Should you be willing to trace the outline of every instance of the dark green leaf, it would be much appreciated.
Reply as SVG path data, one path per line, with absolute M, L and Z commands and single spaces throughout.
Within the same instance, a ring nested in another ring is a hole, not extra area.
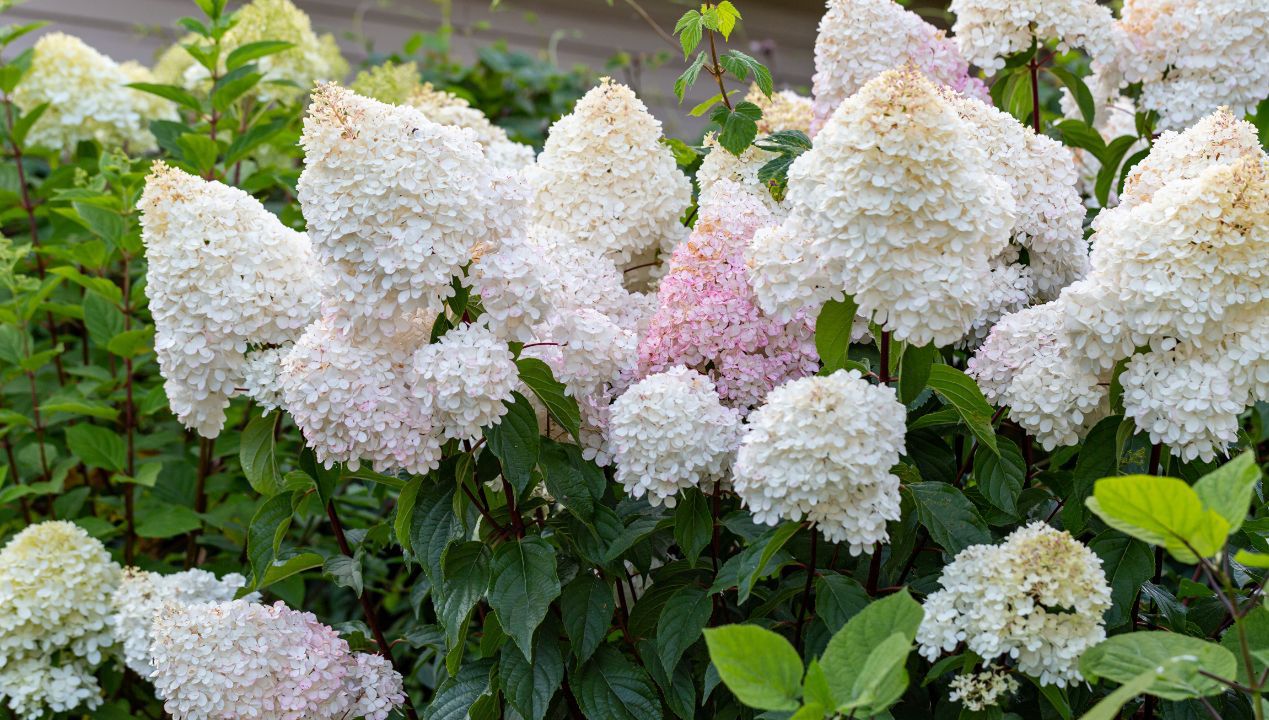
M 534 632 L 544 619 L 551 602 L 560 596 L 561 589 L 556 568 L 555 548 L 542 537 L 531 537 L 499 545 L 493 556 L 491 588 L 487 598 L 504 629 L 529 660 L 532 660 L 532 638 Z
M 542 439 L 539 463 L 547 489 L 553 497 L 581 519 L 588 520 L 593 516 L 595 505 L 602 497 L 606 482 L 602 470 L 592 462 L 584 459 L 579 446 L 560 444 L 548 439 Z
M 576 399 L 566 393 L 566 386 L 555 379 L 549 366 L 543 361 L 537 358 L 521 358 L 516 361 L 520 379 L 547 409 L 551 417 L 565 428 L 575 440 L 579 438 L 580 414 Z
M 239 68 L 250 61 L 281 52 L 295 46 L 293 43 L 274 40 L 266 40 L 243 44 L 233 49 L 228 55 L 225 62 L 227 70 L 231 71 Z
M 188 507 L 176 505 L 171 505 L 152 513 L 141 519 L 136 528 L 136 533 L 139 537 L 155 539 L 169 538 L 199 529 L 202 521 L 196 513 Z
M 127 454 L 124 441 L 117 432 L 103 427 L 86 424 L 77 424 L 66 429 L 67 448 L 88 467 L 99 468 L 121 473 L 125 468 Z
M 279 492 L 281 488 L 281 479 L 275 457 L 275 431 L 281 413 L 270 413 L 269 415 L 253 417 L 242 434 L 239 447 L 239 457 L 243 473 L 252 487 L 257 493 L 268 496 Z
M 921 523 L 929 532 L 932 539 L 951 556 L 972 545 L 990 543 L 992 539 L 985 523 L 972 503 L 955 487 L 947 483 L 931 482 L 921 482 L 905 486 L 915 502 Z
M 489 687 L 490 672 L 494 664 L 493 660 L 484 659 L 463 664 L 454 676 L 447 679 L 438 687 L 422 715 L 423 720 L 469 720 L 469 712 L 477 700 L 486 693 Z
M 564 588 L 561 597 L 561 612 L 565 629 L 578 663 L 585 663 L 599 646 L 608 631 L 614 611 L 613 588 L 602 580 L 589 573 L 581 573 Z
M 674 539 L 691 565 L 695 565 L 703 548 L 711 542 L 713 527 L 713 519 L 710 507 L 710 500 L 701 490 L 692 488 L 684 492 L 674 512 Z
M 1071 119 L 1059 121 L 1056 126 L 1067 145 L 1091 151 L 1096 157 L 1101 157 L 1106 149 L 1105 143 L 1102 137 L 1098 132 L 1083 121 Z
M 195 112 L 201 112 L 201 105 L 199 101 L 192 93 L 178 86 L 149 83 L 130 83 L 128 87 L 164 98 Z
M 745 101 L 737 104 L 731 109 L 721 105 L 715 108 L 710 117 L 711 121 L 717 124 L 721 129 L 717 136 L 717 140 L 722 147 L 734 155 L 739 156 L 752 144 L 757 134 L 757 120 L 762 117 L 762 110 L 753 103 Z
M 256 586 L 263 581 L 266 571 L 272 566 L 281 542 L 289 527 L 292 517 L 293 508 L 291 494 L 280 494 L 270 497 L 260 504 L 251 521 L 248 531 L 247 552 Z
M 360 597 L 364 589 L 362 569 L 362 557 L 359 550 L 358 553 L 351 557 L 340 554 L 333 555 L 326 560 L 323 566 L 324 573 L 338 586 L 352 589 L 354 594 Z
M 565 675 L 564 660 L 552 623 L 547 622 L 539 629 L 534 640 L 533 662 L 529 662 L 518 649 L 510 645 L 504 645 L 500 653 L 498 671 L 508 703 L 526 720 L 542 720 L 546 715 L 552 698 L 560 686 Z
M 843 368 L 848 358 L 848 352 L 858 307 L 852 297 L 848 296 L 843 300 L 831 300 L 825 303 L 816 320 L 815 343 L 824 370 L 830 372 Z
M 869 598 L 863 587 L 855 580 L 845 575 L 835 574 L 825 574 L 815 580 L 815 602 L 816 616 L 824 622 L 831 633 L 835 633 L 869 603 Z
M 663 717 L 660 700 L 656 688 L 644 670 L 631 662 L 616 649 L 606 646 L 598 650 L 592 660 L 581 666 L 571 685 L 581 709 L 587 718 L 609 720 L 659 720 Z
M 504 478 L 509 481 L 518 493 L 522 493 L 530 486 L 532 469 L 537 464 L 540 451 L 540 435 L 535 411 L 527 399 L 518 392 L 513 392 L 513 402 L 507 403 L 508 411 L 496 426 L 483 430 L 489 450 L 500 460 Z
M 1154 563 L 1153 554 L 1147 545 L 1116 531 L 1108 530 L 1096 536 L 1088 546 L 1102 559 L 1104 572 L 1111 589 L 1112 607 L 1103 615 L 1108 628 L 1118 627 L 1128 622 L 1133 603 L 1141 586 L 1153 575 Z
M 442 560 L 444 551 L 449 543 L 460 538 L 463 533 L 462 524 L 453 511 L 456 487 L 453 483 L 444 481 L 436 483 L 424 483 L 418 494 L 410 524 L 410 542 L 412 550 L 434 587 L 442 582 Z
M 1017 499 L 1026 480 L 1026 464 L 1022 452 L 1013 441 L 1001 438 L 998 442 L 999 455 L 982 452 L 974 454 L 974 476 L 980 491 L 993 506 L 1010 515 L 1017 513 Z
M 770 71 L 760 62 L 754 58 L 738 50 L 732 49 L 718 59 L 723 69 L 731 73 L 742 82 L 746 81 L 751 73 L 754 77 L 754 81 L 765 96 L 770 97 L 773 90 L 773 83 Z
M 979 443 L 993 454 L 999 454 L 994 429 L 992 425 L 992 410 L 977 385 L 964 373 L 947 365 L 935 365 L 930 368 L 929 386 L 941 397 L 955 408 Z
M 1092 93 L 1082 79 L 1065 69 L 1051 64 L 1045 68 L 1061 81 L 1075 99 L 1085 123 L 1092 127 L 1095 123 L 1095 102 Z
M 928 382 L 934 360 L 938 355 L 938 348 L 931 344 L 919 347 L 910 344 L 906 344 L 901 358 L 898 391 L 900 402 L 907 405 L 913 402 L 925 388 Z
M 668 599 L 661 612 L 657 627 L 657 643 L 660 662 L 668 673 L 673 673 L 682 654 L 701 637 L 701 632 L 708 622 L 713 610 L 712 597 L 701 587 L 689 585 L 680 588 Z
M 481 542 L 470 541 L 450 545 L 445 551 L 443 559 L 443 582 L 433 587 L 433 600 L 438 618 L 447 631 L 448 644 L 452 645 L 458 640 L 459 624 L 463 622 L 476 604 L 485 594 L 489 586 L 491 577 L 491 555 L 487 547 Z

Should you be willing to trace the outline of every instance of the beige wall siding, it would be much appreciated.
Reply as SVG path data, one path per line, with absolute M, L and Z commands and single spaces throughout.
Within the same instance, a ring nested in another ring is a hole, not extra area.
M 488 0 L 455 0 L 451 10 L 456 55 L 469 59 L 480 46 L 504 38 L 513 48 L 554 57 L 563 66 L 581 63 L 599 72 L 617 51 L 646 56 L 672 48 L 622 0 L 544 0 L 505 0 L 493 11 Z M 28 0 L 8 13 L 15 20 L 51 20 L 50 28 L 76 35 L 114 58 L 151 62 L 158 51 L 177 36 L 175 21 L 183 15 L 198 14 L 193 0 Z M 435 0 L 295 0 L 312 18 L 316 30 L 335 33 L 354 67 L 367 58 L 366 41 L 379 53 L 398 49 L 414 33 L 436 31 L 442 20 L 442 5 Z M 741 30 L 732 39 L 738 48 L 757 54 L 765 47 L 771 54 L 761 57 L 771 65 L 779 86 L 807 89 L 813 68 L 812 49 L 818 20 L 823 10 L 823 0 L 749 0 L 739 4 L 745 15 Z M 617 71 L 617 78 L 637 85 L 639 93 L 665 123 L 668 133 L 691 133 L 701 126 L 675 106 L 671 85 L 684 66 L 680 52 L 659 67 L 647 69 L 634 76 Z M 678 0 L 640 0 L 666 31 L 690 3 Z M 703 81 L 684 106 L 688 107 L 712 95 Z

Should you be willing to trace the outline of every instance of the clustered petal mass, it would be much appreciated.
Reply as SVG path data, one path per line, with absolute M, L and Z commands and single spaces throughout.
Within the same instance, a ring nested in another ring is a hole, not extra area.
M 964 673 L 956 676 L 949 682 L 949 700 L 958 701 L 969 711 L 980 712 L 999 704 L 1005 696 L 1016 692 L 1019 686 L 1017 679 L 1008 673 L 1007 669 L 999 667 L 991 667 L 981 671 Z
M 535 160 L 533 147 L 510 140 L 505 130 L 491 122 L 479 109 L 471 107 L 467 100 L 452 93 L 434 88 L 429 82 L 419 86 L 403 103 L 419 110 L 430 120 L 436 123 L 470 129 L 482 147 L 488 159 L 495 167 L 509 171 L 516 171 L 531 165 Z
M 721 480 L 729 466 L 739 440 L 741 419 L 738 411 L 723 406 L 711 380 L 695 371 L 684 367 L 677 367 L 646 377 L 627 389 L 612 405 L 609 432 L 609 440 L 617 469 L 615 478 L 636 498 L 646 496 L 651 504 L 674 507 L 679 491 L 694 487 L 713 492 L 706 482 Z
M 762 114 L 757 123 L 759 135 L 764 135 L 780 131 L 798 131 L 809 135 L 813 116 L 813 98 L 800 95 L 792 90 L 784 90 L 776 91 L 769 97 L 761 91 L 757 85 L 752 84 L 744 100 L 754 103 L 761 109 Z
M 45 34 L 36 42 L 31 67 L 13 91 L 11 100 L 26 114 L 46 103 L 45 109 L 28 134 L 26 142 L 56 149 L 73 149 L 79 141 L 95 140 L 105 145 L 122 145 L 134 152 L 144 152 L 156 146 L 148 127 L 151 120 L 176 119 L 175 106 L 167 100 L 124 86 L 136 82 L 154 82 L 150 72 L 144 67 L 132 62 L 119 64 L 87 45 L 79 38 L 58 32 Z
M 1016 207 L 1016 220 L 1009 245 L 991 260 L 993 281 L 990 286 L 993 292 L 974 325 L 974 339 L 980 340 L 1001 316 L 1025 307 L 1031 300 L 1053 300 L 1062 288 L 1083 277 L 1089 266 L 1087 245 L 1083 235 L 1084 208 L 1077 188 L 1078 177 L 1071 151 L 1058 142 L 1021 125 L 1014 117 L 984 102 L 944 89 L 940 91 L 943 98 L 971 128 L 981 147 L 985 149 L 993 173 L 1008 182 Z M 1024 266 L 1020 261 L 1024 251 L 1028 260 Z
M 1014 531 L 1000 545 L 974 545 L 962 551 L 944 569 L 939 582 L 941 589 L 929 595 L 924 604 L 925 613 L 916 638 L 920 653 L 932 662 L 945 652 L 954 652 L 962 643 L 985 661 L 1012 660 L 1019 672 L 1037 678 L 1041 684 L 1064 687 L 1082 680 L 1077 663 L 1084 651 L 1105 639 L 1103 613 L 1111 606 L 1110 591 L 1100 558 L 1078 540 L 1039 521 Z M 971 689 L 966 682 L 961 690 Z
M 1097 64 L 1113 64 L 1120 47 L 1112 9 L 1093 0 L 952 0 L 949 8 L 956 18 L 952 31 L 960 50 L 969 61 L 989 71 L 994 71 L 1004 67 L 1007 56 L 1029 49 L 1034 42 L 1057 39 L 1059 49 L 1080 48 L 1086 51 Z
M 229 601 L 233 599 L 238 590 L 246 585 L 246 579 L 238 573 L 228 574 L 219 579 L 212 573 L 196 569 L 165 575 L 129 567 L 124 570 L 118 586 L 111 597 L 113 612 L 111 621 L 116 639 L 122 646 L 123 656 L 126 666 L 144 678 L 149 678 L 154 671 L 149 656 L 154 619 L 170 603 L 182 604 Z M 253 593 L 247 599 L 253 601 L 258 597 Z
M 412 393 L 421 400 L 425 411 L 430 411 L 446 438 L 473 441 L 479 438 L 482 429 L 496 424 L 507 411 L 506 403 L 513 399 L 512 393 L 519 385 L 518 370 L 511 352 L 490 330 L 478 324 L 467 324 L 450 330 L 438 342 L 423 346 L 414 354 L 412 367 L 416 378 Z
M 334 85 L 322 85 L 314 94 L 300 142 L 305 151 L 305 167 L 298 184 L 298 195 L 317 259 L 325 269 L 326 296 L 339 311 L 342 327 L 357 327 L 367 335 L 393 335 L 417 313 L 434 316 L 454 291 L 451 281 L 471 259 L 474 246 L 498 241 L 518 219 L 517 208 L 502 203 L 502 181 L 469 131 L 435 123 L 413 108 L 383 104 Z
M 526 176 L 531 195 L 530 222 L 570 237 L 574 242 L 623 262 L 637 255 L 679 241 L 686 233 L 678 219 L 690 203 L 690 180 L 678 169 L 671 149 L 659 143 L 660 125 L 630 88 L 606 78 L 577 102 L 572 112 L 553 124 L 543 151 Z
M 785 381 L 814 373 L 818 368 L 812 324 L 802 316 L 785 323 L 766 316 L 759 308 L 747 278 L 744 252 L 755 231 L 774 222 L 769 210 L 738 184 L 722 179 L 700 208 L 692 235 L 674 249 L 666 276 L 660 282 L 657 297 L 658 306 L 640 339 L 637 374 L 641 377 L 679 365 L 693 368 L 713 378 L 724 404 L 745 410 L 758 404 L 771 389 Z
M 1237 117 L 1253 111 L 1269 93 L 1269 66 L 1263 61 L 1269 24 L 1269 4 L 1256 0 L 1125 0 L 1119 23 L 1125 47 L 1114 70 L 1126 83 L 1141 82 L 1141 108 L 1159 113 L 1159 128 L 1180 130 L 1221 106 L 1228 106 Z
M 851 555 L 857 555 L 888 539 L 886 523 L 900 518 L 899 478 L 890 472 L 904 450 L 905 407 L 899 403 L 892 388 L 870 384 L 856 371 L 839 370 L 830 375 L 793 380 L 771 391 L 764 405 L 751 413 L 735 461 L 733 481 L 736 491 L 757 522 L 775 525 L 782 521 L 807 519 L 831 542 L 848 543 Z
M 962 338 L 980 317 L 982 288 L 991 283 L 991 260 L 1006 250 L 1014 222 L 1014 205 L 1008 184 L 993 172 L 992 162 L 976 142 L 973 128 L 963 122 L 926 76 L 910 65 L 880 74 L 838 107 L 810 150 L 798 157 L 788 172 L 788 216 L 779 227 L 760 229 L 753 239 L 748 257 L 759 302 L 765 311 L 785 317 L 843 295 L 853 295 L 863 316 L 872 318 L 898 339 L 916 344 L 948 345 Z
M 172 410 L 182 422 L 206 438 L 216 437 L 222 428 L 229 399 L 244 388 L 248 351 L 256 347 L 285 344 L 295 340 L 317 312 L 318 280 L 313 271 L 313 251 L 305 234 L 289 229 L 245 191 L 219 183 L 198 178 L 159 162 L 155 162 L 140 201 L 142 236 L 149 264 L 146 292 L 156 328 L 155 347 Z
M 880 73 L 911 62 L 934 81 L 970 96 L 985 100 L 989 98 L 986 85 L 969 74 L 969 67 L 952 41 L 941 31 L 892 0 L 829 0 L 827 11 L 820 22 L 815 48 L 815 73 L 812 79 L 814 100 L 813 117 L 809 129 L 812 136 L 822 129 L 838 106 Z
M 50 521 L 31 525 L 13 536 L 0 551 L 0 697 L 17 716 L 29 720 L 45 717 L 46 713 L 96 708 L 102 702 L 101 691 L 93 671 L 114 642 L 110 620 L 110 595 L 120 579 L 120 569 L 100 542 L 69 521 Z
M 1088 276 L 1065 289 L 1054 303 L 1004 319 L 969 366 L 987 394 L 1011 406 L 1011 416 L 1048 447 L 1073 444 L 1101 411 L 1115 364 L 1125 359 L 1123 410 L 1156 443 L 1163 443 L 1182 459 L 1212 459 L 1237 437 L 1236 417 L 1246 406 L 1265 398 L 1269 361 L 1265 327 L 1269 325 L 1269 229 L 1268 158 L 1260 147 L 1253 127 L 1222 109 L 1183 133 L 1165 132 L 1154 144 L 1150 154 L 1130 172 L 1119 205 L 1096 216 Z M 1033 355 L 1020 349 L 1040 347 Z
M 153 626 L 150 653 L 155 670 L 152 679 L 168 713 L 178 720 L 216 720 L 224 718 L 271 718 L 277 720 L 339 720 L 356 717 L 383 720 L 405 700 L 401 677 L 384 657 L 351 652 L 346 641 L 310 613 L 293 611 L 280 602 L 270 606 L 235 599 L 234 601 L 169 605 L 159 612 Z

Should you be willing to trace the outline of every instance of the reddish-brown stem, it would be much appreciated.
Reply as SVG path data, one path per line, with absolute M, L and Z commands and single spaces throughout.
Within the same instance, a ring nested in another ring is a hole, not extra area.
M 711 500 L 712 530 L 711 543 L 711 553 L 713 569 L 716 575 L 719 569 L 720 543 L 721 486 L 721 481 L 716 479 Z
M 507 503 L 508 509 L 512 524 L 512 528 L 518 538 L 525 538 L 525 526 L 517 505 L 515 489 L 511 485 L 504 476 L 503 481 L 503 488 Z
M 493 518 L 490 512 L 484 504 L 475 496 L 467 485 L 464 482 L 461 486 L 463 491 L 478 510 L 483 518 L 499 533 L 505 533 L 506 529 Z
M 879 346 L 879 361 L 880 365 L 879 376 L 879 382 L 884 385 L 891 381 L 890 374 L 890 344 L 891 340 L 889 331 L 882 330 Z
M 711 66 L 709 69 L 710 74 L 714 76 L 718 85 L 722 101 L 729 111 L 733 108 L 724 85 L 723 79 L 724 71 L 719 62 L 715 44 L 714 35 L 713 31 L 706 29 L 706 33 L 708 37 L 711 57 Z
M 874 546 L 871 558 L 870 559 L 868 576 L 866 582 L 866 593 L 871 596 L 876 595 L 879 578 L 881 563 L 881 546 L 879 543 Z
M 811 539 L 809 557 L 809 562 L 806 568 L 807 576 L 804 586 L 794 634 L 794 641 L 795 647 L 800 654 L 803 643 L 803 629 L 810 601 L 811 593 L 816 575 L 816 570 L 818 535 L 814 525 L 810 525 Z
M 364 591 L 358 594 L 358 600 L 368 625 L 381 655 L 395 666 L 391 645 L 386 640 L 380 626 L 379 620 L 368 592 Z M 333 534 L 341 553 L 347 557 L 352 558 L 354 554 L 347 540 L 333 498 L 326 503 L 326 512 L 331 525 Z M 417 715 L 407 693 L 404 710 L 407 717 L 411 720 L 417 720 Z
M 7 436 L 0 437 L 0 444 L 3 444 L 7 460 L 9 464 L 9 472 L 12 477 L 12 481 L 14 485 L 20 485 L 21 481 L 18 475 L 18 468 L 12 445 Z M 29 504 L 24 496 L 18 500 L 25 524 L 30 525 L 33 521 Z
M 1039 76 L 1040 62 L 1034 54 L 1028 64 L 1030 75 L 1033 107 L 1032 120 L 1034 132 L 1038 135 L 1042 133 L 1041 105 L 1039 87 Z
M 203 438 L 199 436 L 200 452 L 195 485 L 194 511 L 200 514 L 206 512 L 206 481 L 211 472 L 215 439 Z M 196 562 L 198 553 L 197 539 L 200 533 L 197 528 L 189 533 L 188 537 L 185 564 L 186 569 L 193 568 Z

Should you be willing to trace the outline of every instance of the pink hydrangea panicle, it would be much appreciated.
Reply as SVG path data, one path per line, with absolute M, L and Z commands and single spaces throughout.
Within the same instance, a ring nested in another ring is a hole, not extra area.
M 746 411 L 759 403 L 772 388 L 786 381 L 814 373 L 817 367 L 812 325 L 803 314 L 786 323 L 762 313 L 750 285 L 744 252 L 757 229 L 774 223 L 769 209 L 735 183 L 726 180 L 718 182 L 712 204 L 704 206 L 690 239 L 678 246 L 670 260 L 668 274 L 662 279 L 657 296 L 658 305 L 639 344 L 637 376 L 643 378 L 681 364 L 704 373 L 713 379 L 724 404 Z

